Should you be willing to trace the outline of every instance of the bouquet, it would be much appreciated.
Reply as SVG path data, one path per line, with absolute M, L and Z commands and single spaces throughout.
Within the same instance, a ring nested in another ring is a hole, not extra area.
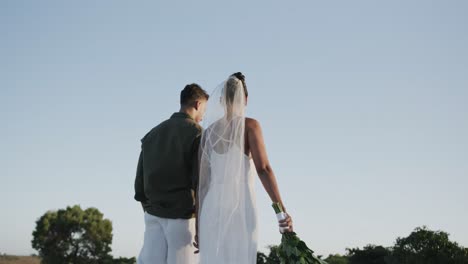
M 279 259 L 281 264 L 327 264 L 326 262 L 320 259 L 313 255 L 313 251 L 307 247 L 306 243 L 299 238 L 296 233 L 292 232 L 283 232 L 287 230 L 284 228 L 280 228 L 282 235 L 281 243 L 278 247 L 276 253 Z M 273 203 L 273 207 L 277 216 L 278 220 L 283 220 L 287 217 L 280 203 Z

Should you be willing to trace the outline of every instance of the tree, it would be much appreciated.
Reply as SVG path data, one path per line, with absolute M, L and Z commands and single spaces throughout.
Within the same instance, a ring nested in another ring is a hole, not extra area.
M 268 255 L 267 259 L 266 264 L 276 264 L 280 263 L 280 261 L 278 253 L 278 246 L 269 246 L 270 252 Z
M 366 245 L 362 250 L 358 248 L 347 249 L 348 253 L 347 255 L 349 260 L 349 264 L 386 264 L 386 260 L 392 252 L 382 246 L 370 245 Z
M 265 254 L 261 252 L 257 252 L 257 264 L 276 264 L 280 263 L 280 261 L 277 253 L 278 247 L 279 246 L 270 246 L 268 247 L 270 251 L 268 255 L 265 255 Z
M 348 258 L 346 256 L 342 256 L 338 254 L 334 254 L 336 255 L 330 255 L 324 260 L 329 264 L 348 264 L 349 262 Z
M 267 264 L 267 257 L 264 253 L 260 252 L 257 252 L 257 259 L 256 263 L 259 264 Z
M 424 226 L 416 228 L 408 237 L 401 238 L 397 238 L 392 254 L 390 263 L 407 264 L 464 264 L 468 263 L 468 250 L 459 246 L 456 242 L 451 242 L 449 239 L 449 234 L 442 231 L 431 231 Z
M 107 261 L 101 262 L 104 264 L 132 264 L 136 263 L 136 259 L 135 257 L 129 258 L 125 258 L 121 257 L 119 258 L 112 258 Z
M 102 263 L 111 261 L 112 257 L 109 254 L 111 250 L 110 246 L 112 242 L 112 224 L 110 220 L 103 218 L 103 214 L 99 212 L 96 208 L 89 208 L 83 211 L 78 204 L 77 205 L 56 211 L 48 211 L 36 221 L 36 228 L 33 233 L 32 247 L 38 251 L 43 263 L 50 264 L 67 264 Z

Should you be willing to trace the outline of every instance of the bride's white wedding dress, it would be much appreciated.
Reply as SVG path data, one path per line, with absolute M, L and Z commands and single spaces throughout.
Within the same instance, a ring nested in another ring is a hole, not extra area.
M 256 172 L 253 162 L 245 153 L 245 95 L 241 81 L 233 76 L 224 82 L 210 95 L 204 120 L 204 130 L 200 144 L 200 163 L 198 189 L 198 201 L 200 264 L 255 264 L 257 252 L 257 217 L 254 186 Z
M 244 264 L 256 263 L 257 243 L 257 220 L 255 192 L 255 176 L 256 174 L 252 160 L 244 154 L 242 157 L 246 169 L 240 175 L 230 175 L 233 177 L 220 180 L 213 181 L 205 197 L 206 201 L 200 214 L 200 262 L 203 264 L 216 264 L 220 263 L 231 264 Z M 225 170 L 229 165 L 223 164 L 225 157 L 222 156 L 231 154 L 220 154 L 213 152 L 211 156 L 211 162 L 214 166 L 211 167 L 211 174 L 224 174 Z M 241 178 L 239 191 L 240 201 L 235 201 L 228 199 L 223 199 L 225 191 L 229 191 L 234 183 L 236 177 Z M 228 211 L 232 213 L 231 219 L 226 223 L 221 222 L 225 218 L 218 218 L 217 214 L 225 214 L 219 211 Z M 235 147 L 231 151 L 240 151 L 239 148 Z M 216 230 L 222 230 L 225 232 L 216 232 Z M 220 226 L 225 226 L 225 228 L 220 228 Z

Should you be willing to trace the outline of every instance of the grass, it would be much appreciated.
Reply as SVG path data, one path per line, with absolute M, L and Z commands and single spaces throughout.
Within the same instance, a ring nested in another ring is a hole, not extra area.
M 25 256 L 20 256 L 4 255 L 0 255 L 0 264 L 40 264 L 40 259 L 39 257 Z

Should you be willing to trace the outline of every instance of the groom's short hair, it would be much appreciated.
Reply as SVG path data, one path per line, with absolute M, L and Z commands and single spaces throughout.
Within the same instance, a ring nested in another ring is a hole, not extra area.
M 191 83 L 193 84 L 187 84 L 183 90 L 181 91 L 180 98 L 180 104 L 183 105 L 187 105 L 193 102 L 201 99 L 205 99 L 208 100 L 209 96 L 207 92 L 201 88 L 202 87 L 195 83 Z

